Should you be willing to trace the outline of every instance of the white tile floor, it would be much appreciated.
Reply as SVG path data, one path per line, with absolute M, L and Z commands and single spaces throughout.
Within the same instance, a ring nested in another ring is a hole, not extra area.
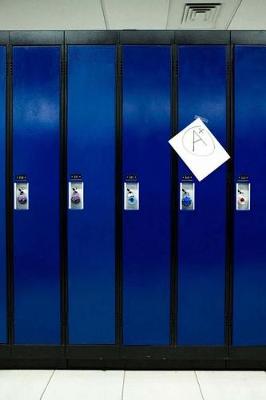
M 266 373 L 262 371 L 255 372 L 243 371 L 136 371 L 84 371 L 20 370 L 0 370 L 0 400 L 175 400 L 266 400 Z

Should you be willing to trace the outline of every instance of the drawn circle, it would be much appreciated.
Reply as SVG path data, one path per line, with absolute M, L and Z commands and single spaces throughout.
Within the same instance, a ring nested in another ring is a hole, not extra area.
M 193 126 L 184 132 L 182 139 L 182 143 L 185 150 L 194 155 L 194 156 L 203 157 L 209 156 L 214 153 L 215 149 L 215 144 L 213 139 L 206 129 L 204 129 L 200 126 Z

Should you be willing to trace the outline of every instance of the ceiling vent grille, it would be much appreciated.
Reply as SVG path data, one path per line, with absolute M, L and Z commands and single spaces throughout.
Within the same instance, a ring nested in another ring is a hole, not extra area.
M 186 3 L 184 9 L 182 19 L 182 24 L 189 25 L 193 25 L 198 24 L 203 25 L 213 25 L 216 21 L 220 10 L 222 5 L 221 3 Z

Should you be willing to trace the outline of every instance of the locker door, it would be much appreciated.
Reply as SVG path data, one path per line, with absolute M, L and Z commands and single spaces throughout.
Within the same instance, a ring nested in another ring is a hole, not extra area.
M 68 213 L 68 260 L 69 282 L 69 337 L 70 343 L 87 344 L 110 344 L 115 342 L 115 50 L 114 46 L 91 45 L 89 46 L 70 46 L 68 62 L 68 180 L 76 174 L 80 177 L 73 185 L 83 183 L 84 192 L 83 209 L 74 204 Z
M 6 50 L 4 46 L 0 46 L 0 185 L 2 194 L 0 200 L 0 239 L 1 237 L 0 246 L 0 257 L 1 261 L 0 266 L 0 343 L 3 343 L 7 341 L 7 317 L 6 313 L 7 303 L 6 298 L 7 294 L 6 289 L 7 285 L 6 278 L 6 227 L 5 229 L 6 213 L 5 197 L 6 189 L 5 174 L 6 152 L 6 122 L 5 124 L 6 113 Z
M 250 183 L 251 191 L 251 197 L 250 210 L 235 211 L 234 220 L 234 275 L 233 298 L 233 344 L 238 346 L 245 345 L 266 345 L 266 248 L 265 244 L 266 226 L 265 200 L 264 202 L 265 185 L 266 159 L 265 155 L 266 143 L 265 126 L 266 120 L 266 111 L 265 107 L 266 101 L 266 46 L 236 46 L 235 51 L 235 114 L 234 121 L 235 149 L 235 181 L 241 176 L 247 177 Z
M 15 47 L 13 53 L 13 164 L 14 182 L 23 175 L 29 186 L 29 192 L 27 202 L 29 209 L 14 209 L 14 248 L 15 344 L 56 344 L 60 342 L 60 296 L 59 273 L 60 262 L 59 247 L 59 159 L 60 119 L 59 115 L 60 95 L 60 47 Z
M 170 149 L 168 142 L 170 135 L 170 83 L 171 79 L 170 56 L 170 48 L 166 46 L 152 46 L 124 46 L 123 51 L 123 173 L 124 179 L 131 174 L 135 175 L 139 185 L 139 210 L 124 210 L 123 215 L 123 331 L 125 344 L 169 344 L 170 278 L 170 163 L 169 157 Z
M 180 210 L 179 215 L 178 254 L 178 342 L 182 345 L 222 345 L 224 341 L 225 265 L 225 254 L 226 250 L 225 239 L 226 204 L 226 167 L 223 165 L 202 181 L 198 183 L 194 178 L 195 188 L 195 210 Z M 222 145 L 226 146 L 226 46 L 201 45 L 199 46 L 180 46 L 179 51 L 179 62 L 178 95 L 179 131 L 193 121 L 195 114 L 208 119 L 208 126 Z M 179 183 L 185 175 L 192 175 L 181 160 L 179 166 Z

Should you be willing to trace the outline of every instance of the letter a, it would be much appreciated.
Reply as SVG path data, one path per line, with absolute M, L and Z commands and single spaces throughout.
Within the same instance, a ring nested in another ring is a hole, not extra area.
M 203 129 L 200 130 L 199 133 L 197 132 L 193 129 L 193 151 L 192 149 L 193 153 L 195 149 L 195 143 L 199 142 L 200 141 L 204 143 L 205 145 L 206 147 L 207 145 L 207 143 L 203 140 L 199 134 L 200 133 L 203 131 Z M 197 137 L 197 139 L 194 138 Z

